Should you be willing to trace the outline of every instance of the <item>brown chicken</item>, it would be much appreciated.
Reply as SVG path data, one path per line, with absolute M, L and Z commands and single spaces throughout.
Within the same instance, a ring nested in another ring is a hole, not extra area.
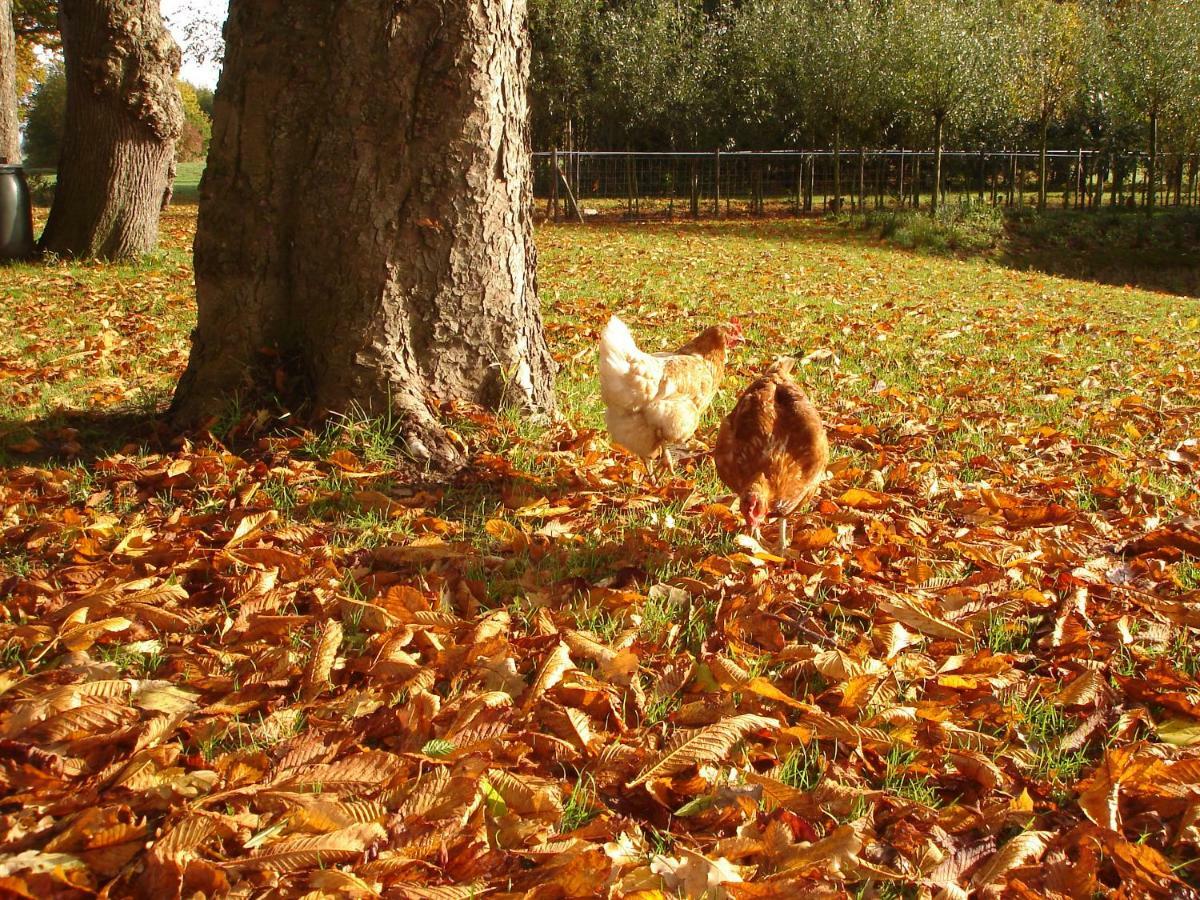
M 744 340 L 738 323 L 710 328 L 672 353 L 648 354 L 639 349 L 625 324 L 614 315 L 604 331 L 599 349 L 601 394 L 606 407 L 606 424 L 614 441 L 643 459 L 649 474 L 651 461 L 661 455 L 670 471 L 674 472 L 670 446 L 684 444 L 691 439 L 723 379 L 728 349 Z
M 722 423 L 713 454 L 719 476 L 739 497 L 741 512 L 756 537 L 769 514 L 779 517 L 780 554 L 788 547 L 786 517 L 815 493 L 825 472 L 829 456 L 828 440 L 817 410 L 790 375 L 794 361 L 787 359 L 776 362 L 765 375 L 751 384 Z

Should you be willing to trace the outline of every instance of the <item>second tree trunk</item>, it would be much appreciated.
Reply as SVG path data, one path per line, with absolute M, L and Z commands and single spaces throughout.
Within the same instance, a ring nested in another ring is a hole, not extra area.
M 61 0 L 59 15 L 67 77 L 66 119 L 55 199 L 42 241 L 43 249 L 61 256 L 128 259 L 152 250 L 157 242 L 159 217 L 173 180 L 175 142 L 183 123 L 182 105 L 176 81 L 181 62 L 180 50 L 161 19 L 158 0 Z
M 11 0 L 0 0 L 0 164 L 20 162 L 21 154 L 16 81 L 16 53 Z

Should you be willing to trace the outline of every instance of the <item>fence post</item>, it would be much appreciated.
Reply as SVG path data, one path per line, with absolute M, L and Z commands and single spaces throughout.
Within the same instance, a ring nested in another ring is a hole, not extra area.
M 798 216 L 801 210 L 802 202 L 803 168 L 803 155 L 794 166 L 795 182 L 795 187 L 793 208 L 794 214 Z
M 626 182 L 627 204 L 627 216 L 632 218 L 634 213 L 634 197 L 633 174 L 633 161 L 631 152 L 627 150 L 625 157 L 626 163 Z
M 699 218 L 699 185 L 696 159 L 693 157 L 691 161 L 690 182 L 690 211 L 693 218 Z
M 887 174 L 887 157 L 885 153 L 880 153 L 877 160 L 876 173 L 875 209 L 879 210 L 883 208 Z
M 1084 170 L 1084 159 L 1082 146 L 1077 150 L 1076 177 L 1076 201 L 1075 206 L 1078 210 L 1083 208 Z
M 559 196 L 558 192 L 559 180 L 559 163 L 557 146 L 552 150 L 551 171 L 550 175 L 551 185 L 551 201 L 552 217 L 554 222 L 559 222 Z
M 901 209 L 905 207 L 905 171 L 906 151 L 902 146 L 900 152 L 898 172 L 898 183 L 897 196 L 898 204 Z
M 811 212 L 813 208 L 815 187 L 815 155 L 810 153 L 807 159 L 808 174 L 806 187 L 805 212 Z
M 714 202 L 714 216 L 720 218 L 721 187 L 721 154 L 719 148 L 715 152 Z
M 858 161 L 859 165 L 858 192 L 858 213 L 865 213 L 865 148 L 860 144 Z

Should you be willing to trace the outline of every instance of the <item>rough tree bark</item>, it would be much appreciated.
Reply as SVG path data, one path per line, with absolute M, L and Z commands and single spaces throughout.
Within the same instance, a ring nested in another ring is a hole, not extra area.
M 175 143 L 184 119 L 176 80 L 181 64 L 181 52 L 162 21 L 158 0 L 61 0 L 59 16 L 67 78 L 66 122 L 55 199 L 42 241 L 43 249 L 62 256 L 131 259 L 156 247 L 160 210 L 169 194 L 173 172 Z
M 0 163 L 18 163 L 21 159 L 21 154 L 16 81 L 16 46 L 13 25 L 11 0 L 0 0 Z
M 536 291 L 526 94 L 528 59 L 525 0 L 348 0 L 233 0 L 226 29 L 227 49 L 216 100 L 213 142 L 202 187 L 195 256 L 199 319 L 189 363 L 172 408 L 180 424 L 194 424 L 222 410 L 234 394 L 272 389 L 274 373 L 285 373 L 315 414 L 360 409 L 368 414 L 399 413 L 411 453 L 449 464 L 454 452 L 430 413 L 428 400 L 467 399 L 491 408 L 509 404 L 552 411 L 554 365 L 545 342 Z

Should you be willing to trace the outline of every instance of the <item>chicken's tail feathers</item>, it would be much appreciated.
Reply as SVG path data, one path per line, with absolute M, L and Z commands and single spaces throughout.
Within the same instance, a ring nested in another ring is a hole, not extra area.
M 600 366 L 623 374 L 629 370 L 631 361 L 645 356 L 637 345 L 629 329 L 619 317 L 613 315 L 607 324 L 602 335 L 600 345 Z
M 789 356 L 781 356 L 775 358 L 768 368 L 767 373 L 770 376 L 774 376 L 791 377 L 796 362 L 794 358 Z

